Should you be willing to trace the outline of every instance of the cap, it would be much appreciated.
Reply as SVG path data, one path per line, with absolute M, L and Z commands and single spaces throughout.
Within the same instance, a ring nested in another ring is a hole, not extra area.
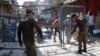
M 31 10 L 33 9 L 26 9 L 26 14 L 31 13 L 33 13 L 33 16 L 34 14 L 35 13 Z
M 72 17 L 69 15 L 65 16 L 68 17 Z

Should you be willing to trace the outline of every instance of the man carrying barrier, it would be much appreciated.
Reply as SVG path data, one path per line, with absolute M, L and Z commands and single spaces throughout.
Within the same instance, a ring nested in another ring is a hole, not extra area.
M 80 13 L 78 17 L 76 14 L 74 14 L 70 17 L 75 20 L 76 24 L 75 23 L 74 28 L 70 34 L 69 32 L 70 35 L 74 33 L 77 27 L 79 28 L 78 37 L 78 43 L 79 47 L 78 50 L 78 54 L 82 54 L 82 52 L 87 52 L 86 43 L 85 34 L 86 36 L 86 21 L 83 16 L 83 13 Z M 82 51 L 82 42 L 83 44 L 84 49 Z

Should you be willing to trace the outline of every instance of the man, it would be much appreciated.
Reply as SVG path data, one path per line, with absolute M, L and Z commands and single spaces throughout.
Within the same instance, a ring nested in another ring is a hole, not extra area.
M 18 34 L 19 45 L 22 47 L 23 44 L 24 43 L 26 49 L 26 56 L 38 56 L 36 55 L 36 50 L 35 50 L 35 43 L 34 43 L 35 41 L 34 41 L 34 28 L 36 28 L 39 34 L 40 34 L 40 38 L 43 39 L 43 35 L 41 30 L 40 27 L 37 25 L 36 21 L 34 20 L 33 15 L 34 15 L 34 12 L 31 9 L 28 9 L 26 10 L 26 15 L 25 18 L 23 20 L 21 20 L 21 22 L 19 22 L 18 31 L 17 31 L 17 34 Z M 21 40 L 21 32 L 23 37 Z M 22 39 L 24 39 L 22 40 Z M 22 42 L 23 41 L 23 42 Z
M 65 32 L 67 40 L 66 39 L 67 43 L 70 43 L 71 37 L 71 35 L 67 35 L 69 34 L 67 33 L 71 31 L 71 20 L 70 15 L 65 16 L 67 17 L 64 21 L 63 23 L 64 25 Z
M 72 19 L 74 19 L 76 23 L 74 27 L 74 28 L 70 34 L 73 34 L 76 30 L 77 26 L 79 28 L 78 37 L 78 43 L 79 47 L 78 54 L 82 54 L 82 51 L 85 52 L 87 52 L 86 45 L 85 35 L 86 33 L 85 34 L 86 28 L 86 20 L 84 19 L 82 14 L 80 12 L 80 16 L 79 17 L 75 14 L 72 15 Z M 84 46 L 83 45 L 84 49 L 82 50 L 82 42 Z
M 55 26 L 55 31 L 54 38 L 54 42 L 56 42 L 56 39 L 55 38 L 58 31 L 59 34 L 59 41 L 62 42 L 60 29 L 60 21 L 58 17 L 58 15 L 53 22 L 52 24 Z
M 88 16 L 88 20 L 87 24 L 89 29 L 88 30 L 88 31 L 91 35 L 92 36 L 91 41 L 91 42 L 95 42 L 93 41 L 95 40 L 93 32 L 95 24 L 94 21 L 94 17 L 91 12 L 90 12 Z

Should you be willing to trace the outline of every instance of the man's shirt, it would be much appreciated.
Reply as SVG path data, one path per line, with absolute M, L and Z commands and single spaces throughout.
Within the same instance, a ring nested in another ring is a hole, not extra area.
M 79 31 L 85 31 L 86 29 L 86 20 L 85 19 L 81 20 L 77 19 L 75 22 L 77 23 L 74 25 L 74 29 L 72 30 L 71 34 L 76 31 L 77 26 L 79 29 Z
M 18 31 L 17 31 L 19 42 L 22 41 L 21 38 L 21 34 L 23 38 L 22 38 L 25 43 L 26 42 L 34 42 L 34 29 L 35 27 L 40 34 L 42 38 L 42 32 L 40 28 L 38 26 L 36 22 L 33 18 L 28 18 L 30 19 L 21 20 L 23 21 L 19 22 Z

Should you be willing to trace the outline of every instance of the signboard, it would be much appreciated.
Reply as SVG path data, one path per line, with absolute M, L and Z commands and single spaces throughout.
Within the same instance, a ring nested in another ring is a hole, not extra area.
M 2 20 L 2 29 L 1 29 L 3 34 L 2 39 L 2 41 L 6 42 L 10 42 L 15 41 L 16 34 L 17 22 L 17 17 L 8 16 L 2 15 L 0 15 L 0 20 Z

